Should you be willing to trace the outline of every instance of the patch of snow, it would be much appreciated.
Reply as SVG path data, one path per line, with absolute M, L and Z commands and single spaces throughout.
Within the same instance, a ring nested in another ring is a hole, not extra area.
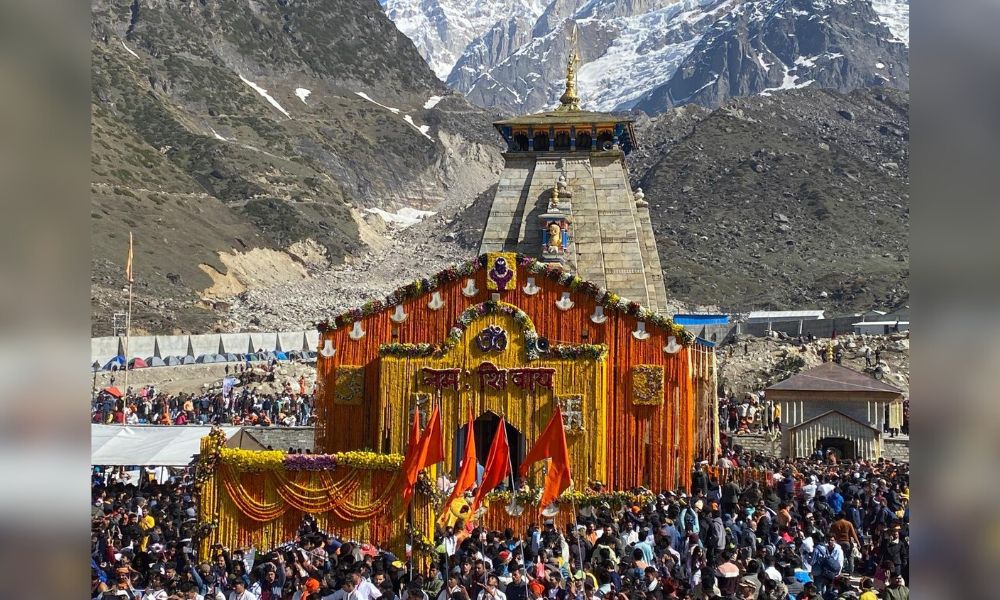
M 427 110 L 434 108 L 443 98 L 442 96 L 431 96 L 423 106 L 424 109 Z
M 773 63 L 765 63 L 764 56 L 762 52 L 757 52 L 757 58 L 758 62 L 765 71 L 767 71 Z
M 795 59 L 794 64 L 798 66 L 808 67 L 809 68 L 814 67 L 819 56 L 806 57 L 800 56 Z
M 886 25 L 897 41 L 909 46 L 909 0 L 872 0 L 872 7 L 878 15 L 881 22 Z
M 126 45 L 124 41 L 121 42 L 121 43 L 125 50 L 130 54 L 136 58 L 140 60 L 140 56 Z
M 783 80 L 780 86 L 773 88 L 766 88 L 758 95 L 770 95 L 769 92 L 791 89 L 798 89 L 806 87 L 812 84 L 816 80 L 810 80 L 800 83 L 798 81 L 798 76 L 789 74 L 792 69 L 790 69 L 786 66 L 782 65 L 784 71 L 783 76 Z
M 419 210 L 411 207 L 404 207 L 395 212 L 390 212 L 377 208 L 366 208 L 366 212 L 379 215 L 385 222 L 400 229 L 404 229 L 422 221 L 426 218 L 435 214 L 435 212 Z
M 355 92 L 355 94 L 364 99 L 385 109 L 388 110 L 394 114 L 400 114 L 400 109 L 387 106 L 376 101 L 363 92 Z
M 307 103 L 306 100 L 308 96 L 313 92 L 305 88 L 300 87 L 295 89 L 295 94 L 303 103 Z
M 881 69 L 885 68 L 886 65 L 885 64 L 881 62 L 878 62 L 875 64 L 876 68 Z
M 833 60 L 835 59 L 844 57 L 845 56 L 841 53 L 827 53 L 826 56 L 828 59 Z
M 229 141 L 228 139 L 222 136 L 214 130 L 215 129 L 210 127 L 210 129 L 213 134 L 215 138 L 221 141 Z
M 411 116 L 407 114 L 403 117 L 406 122 L 420 133 L 429 140 L 434 141 L 434 138 L 429 135 L 428 132 L 430 128 L 428 125 L 417 126 L 414 122 Z
M 267 90 L 250 81 L 241 75 L 238 75 L 240 79 L 268 101 L 272 106 L 284 114 L 286 117 L 291 118 L 290 114 L 269 94 Z

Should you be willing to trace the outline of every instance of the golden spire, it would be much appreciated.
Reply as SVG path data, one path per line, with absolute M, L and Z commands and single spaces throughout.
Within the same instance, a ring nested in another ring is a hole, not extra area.
M 560 111 L 580 111 L 580 104 L 579 106 L 580 99 L 576 90 L 576 67 L 580 61 L 579 55 L 577 49 L 577 26 L 574 21 L 572 28 L 570 43 L 569 55 L 567 63 L 566 90 L 560 99 L 561 105 L 555 110 Z

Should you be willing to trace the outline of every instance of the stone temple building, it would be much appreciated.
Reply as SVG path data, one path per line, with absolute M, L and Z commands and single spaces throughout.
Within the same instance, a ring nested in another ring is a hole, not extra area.
M 624 158 L 638 146 L 632 119 L 581 110 L 576 90 L 576 67 L 578 60 L 575 49 L 568 62 L 566 91 L 561 98 L 561 105 L 552 111 L 499 121 L 493 124 L 506 141 L 505 164 L 483 236 L 480 252 L 517 252 L 547 262 L 559 263 L 585 279 L 658 312 L 666 311 L 666 293 L 648 208 L 641 189 L 632 191 Z

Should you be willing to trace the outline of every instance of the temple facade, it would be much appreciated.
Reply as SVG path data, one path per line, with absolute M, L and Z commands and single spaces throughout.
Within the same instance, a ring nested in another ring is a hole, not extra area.
M 666 311 L 666 292 L 648 208 L 641 189 L 632 190 L 624 157 L 637 147 L 633 120 L 580 109 L 575 80 L 577 56 L 574 50 L 567 65 L 567 88 L 556 110 L 498 121 L 494 125 L 506 143 L 505 163 L 481 243 L 480 252 L 516 252 L 560 265 L 584 278 L 658 312 Z

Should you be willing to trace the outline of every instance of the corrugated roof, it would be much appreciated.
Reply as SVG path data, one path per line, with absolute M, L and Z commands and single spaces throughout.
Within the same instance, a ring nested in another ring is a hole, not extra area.
M 798 311 L 754 311 L 748 314 L 748 319 L 772 319 L 789 318 L 791 319 L 807 317 L 815 317 L 820 319 L 824 318 L 824 310 L 800 310 Z
M 835 410 L 831 410 L 815 417 L 809 419 L 797 425 L 790 427 L 789 430 L 793 431 L 814 422 L 835 414 L 845 418 L 862 426 L 877 432 L 881 430 L 868 423 L 863 422 L 840 411 Z
M 837 364 L 833 362 L 829 362 L 795 375 L 769 387 L 765 390 L 843 392 L 876 392 L 902 394 L 902 390 L 868 375 Z
M 870 325 L 885 326 L 892 326 L 897 324 L 902 325 L 908 325 L 911 323 L 908 321 L 862 321 L 851 324 L 854 326 Z

